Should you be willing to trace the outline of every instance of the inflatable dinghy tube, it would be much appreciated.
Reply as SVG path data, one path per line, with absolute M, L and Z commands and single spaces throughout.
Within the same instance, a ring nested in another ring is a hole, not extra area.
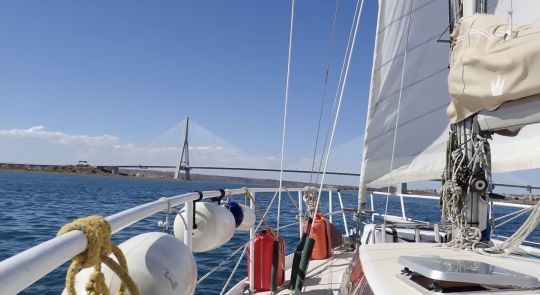
M 175 238 L 168 234 L 160 232 L 150 232 L 135 236 L 120 244 L 119 247 L 125 256 L 128 267 L 129 274 L 137 285 L 141 294 L 182 295 L 189 295 L 194 294 L 197 277 L 197 269 L 195 260 L 189 248 Z M 105 283 L 110 289 L 110 294 L 115 294 L 119 288 L 122 280 L 109 268 L 104 264 L 102 264 L 102 271 L 105 277 Z M 86 284 L 94 270 L 93 268 L 87 268 L 82 270 L 76 275 L 75 288 L 78 294 L 86 294 Z M 68 294 L 65 289 L 62 294 Z
M 207 202 L 198 202 L 196 208 L 194 208 L 195 222 L 196 226 L 192 232 L 192 250 L 197 253 L 209 251 L 217 248 L 225 244 L 233 237 L 235 230 L 235 221 L 234 217 L 228 209 L 213 203 Z M 174 222 L 174 234 L 177 239 L 183 242 L 184 240 L 185 225 L 184 221 L 191 217 L 186 216 L 185 208 L 180 213 L 176 215 Z

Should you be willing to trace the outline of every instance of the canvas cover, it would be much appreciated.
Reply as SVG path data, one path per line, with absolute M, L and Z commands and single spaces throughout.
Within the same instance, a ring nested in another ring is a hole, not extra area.
M 448 83 L 451 100 L 447 113 L 453 123 L 458 122 L 483 109 L 493 110 L 505 102 L 522 98 L 540 93 L 540 31 L 540 27 L 535 26 L 513 25 L 511 30 L 506 19 L 492 15 L 474 15 L 469 17 L 462 18 L 452 35 L 453 39 Z

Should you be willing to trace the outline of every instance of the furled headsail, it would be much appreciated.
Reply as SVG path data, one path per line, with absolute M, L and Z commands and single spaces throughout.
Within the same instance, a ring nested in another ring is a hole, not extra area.
M 500 16 L 476 14 L 462 19 L 452 34 L 453 42 L 451 54 L 450 69 L 448 80 L 451 99 L 448 109 L 448 114 L 452 122 L 458 122 L 482 110 L 494 110 L 506 102 L 540 94 L 540 53 L 538 49 L 540 45 L 540 26 L 520 25 L 513 25 L 506 19 Z

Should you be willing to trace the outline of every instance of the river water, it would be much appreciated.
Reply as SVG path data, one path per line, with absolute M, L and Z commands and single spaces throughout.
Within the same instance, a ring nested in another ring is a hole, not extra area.
M 4 259 L 53 237 L 62 225 L 80 217 L 95 214 L 107 216 L 143 203 L 153 201 L 161 197 L 176 195 L 197 190 L 210 190 L 222 188 L 240 188 L 246 186 L 240 183 L 192 182 L 114 177 L 67 175 L 51 173 L 43 173 L 0 171 L 0 260 Z M 247 233 L 237 232 L 231 241 L 218 249 L 205 253 L 196 254 L 199 277 L 206 273 L 235 250 L 244 244 L 248 237 Z M 35 283 L 20 294 L 60 294 L 63 288 L 67 263 Z M 197 287 L 196 294 L 219 294 L 231 272 L 239 256 L 239 254 Z M 406 204 L 407 216 L 423 220 L 436 221 L 440 218 L 437 201 L 427 200 L 407 199 Z M 157 225 L 158 221 L 164 220 L 166 214 L 158 214 L 132 225 L 113 236 L 114 242 L 119 243 L 135 235 L 152 231 L 163 231 Z M 283 193 L 281 211 L 281 226 L 296 222 L 297 212 L 288 195 Z M 287 254 L 293 251 L 299 241 L 299 229 L 296 224 L 279 231 L 286 241 Z M 356 194 L 353 192 L 342 192 L 344 207 L 356 207 Z M 500 234 L 510 234 L 526 217 L 522 216 L 499 230 Z M 273 195 L 260 193 L 257 197 L 257 205 L 264 211 Z M 246 276 L 245 257 L 232 280 L 231 286 Z M 398 200 L 391 200 L 389 204 L 389 213 L 399 214 L 400 206 Z M 276 226 L 276 204 L 268 216 L 269 224 Z M 343 223 L 341 215 L 334 215 L 333 220 L 337 227 L 343 231 Z M 323 195 L 321 212 L 328 212 L 328 204 L 327 197 Z M 384 208 L 385 198 L 375 198 L 376 208 Z M 495 211 L 496 216 L 512 212 L 510 208 L 500 208 Z M 538 228 L 530 239 L 540 243 L 540 233 Z M 333 210 L 339 210 L 339 202 L 334 193 L 333 200 Z M 348 216 L 349 229 L 355 225 L 354 221 Z M 292 200 L 297 201 L 297 193 L 291 193 Z M 244 202 L 243 197 L 238 197 L 237 202 Z

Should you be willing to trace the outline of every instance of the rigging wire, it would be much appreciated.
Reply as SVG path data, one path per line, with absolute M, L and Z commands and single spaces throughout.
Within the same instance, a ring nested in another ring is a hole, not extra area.
M 364 2 L 364 0 L 357 0 L 362 2 L 360 2 L 359 12 L 356 16 L 356 19 L 354 20 L 355 26 L 353 37 L 350 49 L 347 56 L 347 63 L 345 69 L 344 75 L 343 82 L 341 86 L 340 93 L 335 115 L 331 134 L 326 155 L 324 167 L 322 172 L 321 181 L 318 193 L 318 197 L 316 203 L 314 214 L 317 212 L 320 202 L 321 195 L 324 183 L 324 180 L 326 173 L 327 166 L 330 155 L 331 150 L 336 128 L 339 117 L 345 86 L 347 81 L 350 64 L 354 50 L 362 10 Z M 311 226 L 309 236 L 312 236 L 314 226 Z
M 331 117 L 334 117 L 337 104 L 339 98 L 339 94 L 343 81 L 344 71 L 346 66 L 347 58 L 350 48 L 351 42 L 353 38 L 353 34 L 357 17 L 361 9 L 359 0 L 357 0 L 355 11 L 351 25 L 345 53 L 343 59 L 335 95 L 332 109 L 331 113 Z M 332 126 L 333 125 L 329 123 L 325 138 L 325 142 L 323 148 L 320 159 L 316 177 L 315 184 L 319 184 L 319 177 L 321 172 L 324 156 L 328 146 L 328 142 Z M 304 213 L 304 220 L 310 214 L 310 210 L 306 210 Z
M 313 155 L 311 169 L 309 185 L 311 188 L 315 164 L 316 157 L 318 146 L 320 130 L 324 106 L 326 96 L 326 92 L 328 84 L 329 70 L 331 62 L 331 59 L 333 51 L 335 34 L 336 22 L 339 9 L 339 0 L 336 0 L 336 4 L 335 9 L 333 20 L 331 35 L 329 46 L 329 52 L 326 66 L 325 77 L 324 85 L 322 94 L 320 110 L 317 130 Z
M 295 0 L 291 0 L 291 15 L 290 24 L 289 41 L 288 54 L 287 71 L 285 93 L 285 101 L 283 122 L 282 137 L 281 151 L 280 170 L 279 179 L 278 202 L 277 223 L 276 236 L 276 240 L 279 235 L 280 209 L 281 207 L 281 200 L 283 180 L 283 172 L 284 156 L 285 142 L 287 119 L 288 102 L 289 94 L 290 70 L 291 61 L 292 43 L 293 32 L 294 18 L 294 12 Z
M 331 116 L 335 116 L 335 111 L 339 95 L 339 90 L 343 82 L 343 76 L 347 58 L 347 53 L 349 52 L 352 39 L 352 36 L 354 31 L 355 21 L 359 12 L 360 5 L 360 1 L 357 1 L 355 12 L 351 26 L 348 40 L 344 57 L 342 63 L 338 83 L 334 97 L 333 108 L 332 106 Z M 329 124 L 325 137 L 325 141 L 319 162 L 319 166 L 317 170 L 317 174 L 315 182 L 317 185 L 321 171 L 324 155 L 326 151 L 328 145 L 328 141 L 331 130 L 332 125 Z
M 387 193 L 385 204 L 385 209 L 383 221 L 383 224 L 386 225 L 386 217 L 388 210 L 389 197 L 390 193 L 390 188 L 392 181 L 393 168 L 396 144 L 397 132 L 399 121 L 400 110 L 403 91 L 404 78 L 405 72 L 405 68 L 407 57 L 410 27 L 413 6 L 413 2 L 411 1 L 410 9 L 408 17 L 407 31 L 405 45 L 403 62 L 402 69 L 399 95 L 397 108 L 396 113 L 396 121 L 394 131 L 392 149 L 390 165 L 389 180 L 389 184 L 387 189 Z M 385 235 L 382 232 L 381 235 Z

